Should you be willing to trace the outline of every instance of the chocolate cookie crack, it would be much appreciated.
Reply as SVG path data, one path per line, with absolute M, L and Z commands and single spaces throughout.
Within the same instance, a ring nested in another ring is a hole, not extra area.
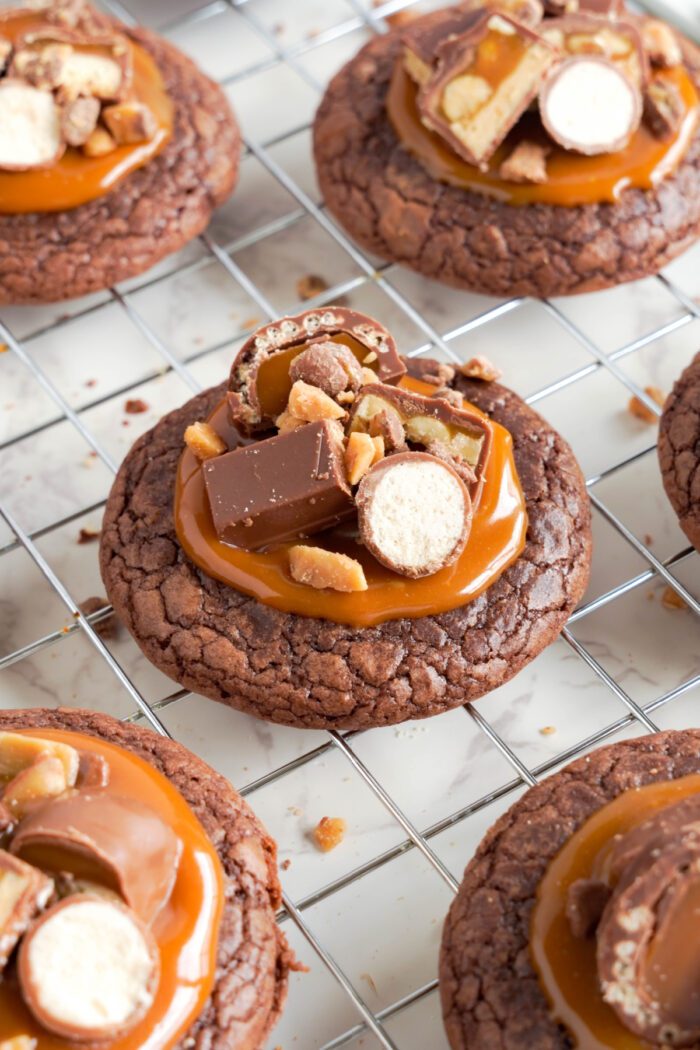
M 160 70 L 165 86 L 175 105 L 173 135 L 160 154 L 129 175 L 110 193 L 68 211 L 0 216 L 0 302 L 20 303 L 45 302 L 88 294 L 138 274 L 197 235 L 208 223 L 212 210 L 227 198 L 237 179 L 240 136 L 224 92 L 179 51 L 153 33 L 141 28 L 122 30 L 152 55 Z
M 178 1046 L 178 1050 L 255 1050 L 262 1046 L 285 1001 L 288 970 L 296 965 L 273 915 L 282 901 L 276 866 L 276 847 L 245 802 L 233 792 L 227 781 L 179 745 L 142 728 L 125 724 L 99 713 L 60 708 L 56 710 L 8 711 L 0 713 L 1 728 L 65 728 L 94 735 L 132 751 L 166 776 L 183 795 L 216 847 L 226 875 L 226 898 L 219 938 L 217 982 L 206 1008 Z
M 698 354 L 677 381 L 664 409 L 660 424 L 658 452 L 665 490 L 679 518 L 681 526 L 693 545 L 700 550 L 700 354 Z
M 582 477 L 568 446 L 512 393 L 496 385 L 460 379 L 461 392 L 511 430 L 530 521 L 524 554 L 488 591 L 466 606 L 440 615 L 386 622 L 375 628 L 360 628 L 278 612 L 209 577 L 189 561 L 177 544 L 172 514 L 174 480 L 185 426 L 206 416 L 223 396 L 224 386 L 205 392 L 165 419 L 137 442 L 121 468 L 108 503 L 102 535 L 101 568 L 111 601 L 145 653 L 156 665 L 182 685 L 261 717 L 295 726 L 359 728 L 431 715 L 476 698 L 508 679 L 558 634 L 586 586 L 590 553 L 590 511 Z M 435 366 L 429 361 L 413 369 L 418 374 Z
M 399 141 L 386 113 L 385 99 L 393 67 L 402 49 L 400 30 L 372 40 L 331 80 L 314 123 L 314 150 L 320 186 L 329 209 L 364 248 L 451 285 L 500 296 L 570 294 L 593 290 L 653 273 L 691 244 L 700 232 L 700 130 L 678 170 L 653 192 L 627 189 L 618 203 L 567 207 L 537 204 L 517 207 L 435 181 Z M 685 61 L 697 81 L 700 53 L 692 45 L 685 44 Z M 437 12 L 424 18 L 425 26 L 437 24 L 446 13 Z

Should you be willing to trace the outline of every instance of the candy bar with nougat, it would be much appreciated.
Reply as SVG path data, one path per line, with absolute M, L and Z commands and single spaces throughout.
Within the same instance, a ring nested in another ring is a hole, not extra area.
M 636 26 L 624 20 L 602 19 L 584 11 L 542 24 L 541 35 L 562 52 L 565 57 L 596 56 L 606 59 L 616 65 L 636 87 L 641 88 L 648 78 L 648 59 L 644 50 L 640 33 Z
M 548 71 L 560 55 L 558 49 L 541 35 L 510 18 L 497 14 L 483 19 L 472 29 L 445 43 L 440 50 L 437 71 L 418 92 L 417 103 L 422 122 L 439 135 L 467 162 L 485 169 L 491 157 L 509 132 L 536 97 Z
M 409 75 L 419 84 L 424 84 L 430 77 L 436 64 L 440 47 L 449 40 L 476 26 L 481 20 L 497 13 L 509 16 L 524 25 L 534 29 L 543 18 L 543 8 L 541 0 L 468 0 L 444 10 L 438 22 L 425 24 L 421 19 L 407 27 L 402 36 L 404 66 Z
M 372 433 L 375 420 L 388 417 L 400 423 L 407 443 L 429 451 L 436 449 L 436 458 L 448 459 L 469 481 L 468 486 L 472 502 L 476 505 L 483 484 L 484 472 L 491 445 L 492 431 L 489 421 L 473 412 L 456 407 L 441 397 L 427 397 L 398 388 L 377 384 L 370 384 L 362 389 L 352 408 L 349 426 L 350 433 L 357 431 Z

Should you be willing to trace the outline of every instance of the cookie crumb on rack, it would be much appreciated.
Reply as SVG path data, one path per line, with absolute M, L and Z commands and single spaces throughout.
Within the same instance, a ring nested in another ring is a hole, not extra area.
M 96 530 L 88 528 L 81 528 L 79 531 L 77 542 L 80 545 L 88 544 L 98 539 L 100 535 L 100 530 Z
M 541 735 L 546 736 L 554 735 L 557 731 L 556 727 L 552 725 L 543 726 L 539 731 Z
M 112 611 L 102 619 L 92 624 L 93 629 L 100 638 L 105 641 L 114 640 L 117 636 L 119 629 L 119 621 L 116 615 Z M 91 596 L 79 604 L 80 610 L 86 617 L 103 609 L 109 607 L 109 600 L 105 597 Z
M 322 276 L 315 274 L 306 274 L 298 279 L 296 286 L 297 295 L 300 300 L 305 301 L 309 300 L 321 294 L 329 288 L 327 281 Z
M 658 416 L 645 404 L 635 395 L 628 401 L 628 411 L 636 418 L 646 423 L 651 424 L 658 422 Z M 652 386 L 646 386 L 643 391 L 660 407 L 663 407 L 666 398 L 663 392 L 659 388 Z
M 138 414 L 146 412 L 150 406 L 142 399 L 128 399 L 125 403 L 124 410 L 127 414 Z
M 673 610 L 687 609 L 687 604 L 681 596 L 669 584 L 662 593 L 661 602 L 665 608 Z
M 313 831 L 313 838 L 318 848 L 323 852 L 328 852 L 336 848 L 343 840 L 345 836 L 347 826 L 344 819 L 337 817 L 327 817 L 323 816 Z

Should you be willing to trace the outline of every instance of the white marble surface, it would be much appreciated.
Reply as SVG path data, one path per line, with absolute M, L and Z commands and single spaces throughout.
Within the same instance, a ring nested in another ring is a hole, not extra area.
M 367 783 L 374 777 L 419 832 L 430 832 L 430 846 L 449 874 L 458 877 L 486 828 L 520 793 L 512 766 L 466 712 L 351 737 L 360 770 L 324 734 L 271 727 L 193 695 L 159 709 L 166 728 L 242 788 L 279 843 L 284 889 L 295 903 L 320 894 L 302 913 L 309 928 L 336 961 L 370 1009 L 378 1012 L 434 980 L 441 923 L 452 893 L 443 878 L 416 849 L 402 849 L 407 834 Z M 449 341 L 458 357 L 484 352 L 504 369 L 506 382 L 527 397 L 570 439 L 588 477 L 605 476 L 591 487 L 597 497 L 657 557 L 668 560 L 687 546 L 663 494 L 655 458 L 655 428 L 630 416 L 625 380 L 666 390 L 700 345 L 700 325 L 656 279 L 554 304 L 555 311 L 527 301 L 491 320 L 476 321 L 500 305 L 492 299 L 453 291 L 394 267 L 382 271 L 388 284 L 444 336 L 472 321 L 473 329 Z M 309 157 L 308 123 L 323 83 L 369 34 L 357 25 L 360 5 L 342 0 L 304 0 L 292 8 L 281 0 L 249 0 L 241 9 L 191 0 L 126 0 L 133 14 L 164 31 L 226 85 L 248 138 L 267 146 L 267 156 L 315 202 L 319 201 Z M 116 301 L 106 294 L 54 307 L 3 309 L 0 318 L 114 463 L 119 461 L 137 435 L 188 396 L 188 386 Z M 0 497 L 77 602 L 102 593 L 94 544 L 77 544 L 80 527 L 97 529 L 112 474 L 13 353 L 0 354 L 0 441 L 14 442 L 2 452 Z M 296 280 L 314 271 L 333 284 L 355 283 L 347 300 L 392 327 L 404 352 L 415 352 L 428 341 L 424 330 L 333 239 L 254 155 L 245 155 L 239 190 L 213 221 L 210 234 L 280 313 L 297 306 Z M 60 632 L 71 624 L 71 615 L 24 550 L 12 548 L 0 560 L 0 654 L 10 654 L 56 632 L 56 640 L 12 662 L 1 674 L 2 707 L 67 704 L 95 707 L 124 717 L 135 714 L 135 703 L 86 636 Z M 700 673 L 698 620 L 689 609 L 669 609 L 662 601 L 666 583 L 654 576 L 573 623 L 570 631 L 633 702 L 647 704 L 676 691 L 652 716 L 663 728 L 696 725 L 700 688 L 682 688 Z M 642 731 L 625 722 L 626 705 L 562 638 L 510 684 L 478 702 L 477 709 L 528 769 L 544 772 L 556 768 L 565 754 L 610 728 L 616 738 Z M 197 243 L 121 289 L 143 322 L 203 386 L 221 380 L 245 332 L 264 318 L 264 307 Z M 293 945 L 311 972 L 293 977 L 287 1010 L 268 1046 L 316 1050 L 359 1022 L 354 1006 L 297 929 L 286 921 Z M 588 602 L 649 571 L 648 561 L 596 510 L 594 561 Z M 385 1030 L 400 1050 L 445 1050 L 435 991 L 388 1017 Z M 131 639 L 122 631 L 108 649 L 149 704 L 168 698 L 178 687 L 148 665 Z M 344 816 L 349 833 L 337 851 L 321 856 L 309 834 L 322 815 Z M 668 276 L 688 297 L 700 296 L 700 248 L 668 268 Z M 677 579 L 700 599 L 700 559 L 693 553 L 672 567 Z M 139 416 L 124 413 L 125 398 L 142 398 L 149 408 Z M 586 339 L 612 360 L 621 376 L 600 367 Z M 366 1048 L 381 1045 L 366 1031 L 347 1045 Z M 275 61 L 279 48 L 292 52 L 293 66 Z M 8 529 L 0 524 L 0 547 L 12 542 Z M 285 763 L 295 763 L 285 776 L 269 779 Z M 556 310 L 582 335 L 564 328 Z M 338 892 L 320 893 L 339 879 Z M 192 21 L 167 29 L 189 13 Z

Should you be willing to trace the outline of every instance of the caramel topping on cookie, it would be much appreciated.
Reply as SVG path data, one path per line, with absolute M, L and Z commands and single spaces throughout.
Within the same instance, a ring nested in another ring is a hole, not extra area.
M 223 875 L 217 853 L 187 803 L 165 777 L 136 755 L 94 737 L 67 731 L 46 729 L 39 732 L 0 732 L 0 789 L 8 818 L 3 827 L 0 855 L 0 971 L 12 956 L 13 980 L 0 980 L 0 1047 L 24 1039 L 33 1050 L 58 1050 L 85 1043 L 109 1050 L 142 1050 L 158 1032 L 158 1046 L 174 1046 L 199 1014 L 215 982 L 218 933 L 224 898 Z
M 146 51 L 114 28 L 114 23 L 84 5 L 57 0 L 40 10 L 10 9 L 0 13 L 0 58 L 6 74 L 0 78 L 0 213 L 66 210 L 106 193 L 126 174 L 150 160 L 163 148 L 172 131 L 172 108 L 158 70 Z
M 666 783 L 652 783 L 640 789 L 630 789 L 595 813 L 571 838 L 552 861 L 540 885 L 532 923 L 532 954 L 555 1016 L 569 1029 L 577 1044 L 595 1050 L 695 1046 L 700 1038 L 700 948 L 700 776 L 693 775 Z
M 523 548 L 526 517 L 507 432 L 464 403 L 457 389 L 442 385 L 456 380 L 453 367 L 435 364 L 429 383 L 408 379 L 389 333 L 370 318 L 334 307 L 321 315 L 314 311 L 270 324 L 251 337 L 233 364 L 227 397 L 202 426 L 228 451 L 204 459 L 189 437 L 179 467 L 175 504 L 176 533 L 184 551 L 205 573 L 284 611 L 366 626 L 399 616 L 419 616 L 462 605 L 491 584 Z
M 629 185 L 650 190 L 674 171 L 684 157 L 699 123 L 700 101 L 692 76 L 684 66 L 682 46 L 673 30 L 657 20 L 625 20 L 623 5 L 595 0 L 568 0 L 545 5 L 547 17 L 539 20 L 513 12 L 495 14 L 492 8 L 456 9 L 438 20 L 418 20 L 402 34 L 403 48 L 395 64 L 387 98 L 387 112 L 399 139 L 435 179 L 487 194 L 512 204 L 547 203 L 567 206 L 616 200 Z

